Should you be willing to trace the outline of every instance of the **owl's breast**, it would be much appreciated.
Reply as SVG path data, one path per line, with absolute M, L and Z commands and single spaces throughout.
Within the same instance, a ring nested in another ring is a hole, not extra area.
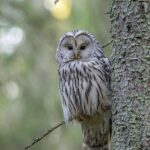
M 108 98 L 107 96 L 109 91 L 107 87 L 105 82 L 104 69 L 102 64 L 98 61 L 87 61 L 89 62 L 83 61 L 74 61 L 64 65 L 63 67 L 59 68 L 60 91 L 62 99 L 62 103 L 65 119 L 66 120 L 68 120 L 72 118 L 77 118 L 83 115 L 90 116 L 101 111 L 101 107 L 105 102 Z

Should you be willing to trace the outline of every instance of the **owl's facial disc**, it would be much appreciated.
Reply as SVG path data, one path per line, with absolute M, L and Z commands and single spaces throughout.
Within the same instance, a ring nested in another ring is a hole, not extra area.
M 64 62 L 75 61 L 76 61 L 80 60 L 85 59 L 83 60 L 88 59 L 91 54 L 92 50 L 94 49 L 93 46 L 91 38 L 87 35 L 83 34 L 79 34 L 75 35 L 72 35 L 74 36 L 69 35 L 62 40 L 61 45 L 61 52 L 65 55 L 63 55 L 64 57 L 63 58 Z
M 63 50 L 65 50 L 65 54 L 68 54 L 67 57 L 68 55 L 67 62 L 69 58 L 69 61 L 79 60 L 81 58 L 80 51 L 77 46 L 77 43 L 74 37 L 69 37 L 69 39 L 67 38 L 64 40 L 62 44 L 63 44 L 62 47 L 63 45 Z M 84 46 L 80 47 L 83 49 L 84 49 Z

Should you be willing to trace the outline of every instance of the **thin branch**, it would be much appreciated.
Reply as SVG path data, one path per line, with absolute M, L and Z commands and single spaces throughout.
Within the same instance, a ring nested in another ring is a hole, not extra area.
M 109 15 L 111 14 L 110 10 L 109 12 L 105 12 L 104 14 Z
M 33 142 L 29 145 L 25 147 L 25 150 L 28 149 L 38 142 L 40 141 L 47 136 L 49 135 L 47 134 L 49 134 L 56 129 L 61 126 L 65 124 L 65 121 L 63 121 L 57 125 L 43 134 L 43 135 L 33 140 Z
M 102 46 L 102 48 L 104 48 L 111 44 L 112 42 L 112 40 Z

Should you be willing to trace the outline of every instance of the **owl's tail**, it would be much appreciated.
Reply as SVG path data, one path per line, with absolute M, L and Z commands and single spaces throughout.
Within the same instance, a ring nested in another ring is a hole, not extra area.
M 97 120 L 99 121 L 96 120 L 93 124 L 93 119 L 91 123 L 91 121 L 83 121 L 81 124 L 82 129 L 84 138 L 83 147 L 84 150 L 110 150 L 111 131 L 111 125 L 110 120 L 104 120 L 107 122 L 101 122 L 101 119 Z
M 110 142 L 111 141 L 107 140 L 106 141 L 99 145 L 95 145 L 91 146 L 92 145 L 88 145 L 85 143 L 83 143 L 83 150 L 110 150 Z

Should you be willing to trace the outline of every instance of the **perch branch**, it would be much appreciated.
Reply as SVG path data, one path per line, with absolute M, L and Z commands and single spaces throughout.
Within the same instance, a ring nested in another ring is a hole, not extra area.
M 65 124 L 65 121 L 63 121 L 57 125 L 43 134 L 43 135 L 33 140 L 33 142 L 29 145 L 25 147 L 25 150 L 28 149 L 38 142 L 40 141 L 47 136 L 49 135 L 47 134 L 49 134 L 56 129 L 61 126 Z
M 112 42 L 112 40 L 108 42 L 101 47 L 104 48 L 111 44 Z

